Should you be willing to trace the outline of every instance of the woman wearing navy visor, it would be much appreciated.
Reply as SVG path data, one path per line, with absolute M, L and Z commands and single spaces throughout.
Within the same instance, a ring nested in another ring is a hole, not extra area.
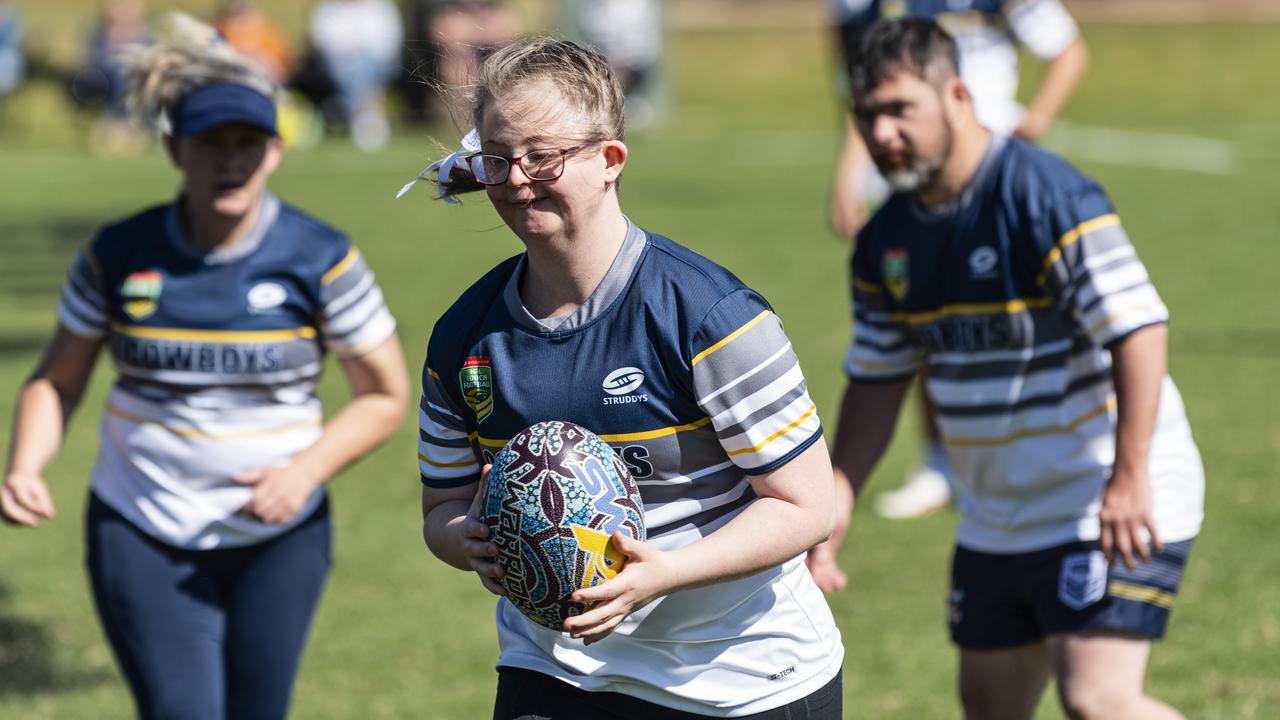
M 163 118 L 167 150 L 184 183 L 177 200 L 103 227 L 73 262 L 58 308 L 59 324 L 42 360 L 20 394 L 0 504 L 6 522 L 32 527 L 55 514 L 42 473 L 59 449 L 64 424 L 81 397 L 100 350 L 108 348 L 118 372 L 102 418 L 100 451 L 92 475 L 87 521 L 88 567 L 99 617 L 143 718 L 283 718 L 310 623 L 330 565 L 330 524 L 324 482 L 390 436 L 407 406 L 407 381 L 394 321 L 367 266 L 342 234 L 282 203 L 266 190 L 266 181 L 282 160 L 271 84 L 208 29 L 190 18 L 176 17 L 169 38 L 128 55 L 131 103 L 145 119 Z M 336 355 L 354 397 L 326 423 L 314 391 L 327 351 Z

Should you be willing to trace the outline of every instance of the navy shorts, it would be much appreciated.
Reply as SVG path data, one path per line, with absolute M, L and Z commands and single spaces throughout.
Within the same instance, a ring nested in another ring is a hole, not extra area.
M 1182 576 L 1192 540 L 1168 544 L 1147 563 L 1140 562 L 1130 571 L 1119 558 L 1109 567 L 1097 542 L 1077 542 L 1022 554 L 990 554 L 957 547 L 953 559 L 949 618 L 952 640 L 961 648 L 998 649 L 1037 642 L 1052 634 L 1104 630 L 1158 639 L 1163 636 Z
M 690 720 L 709 717 L 665 707 L 624 694 L 604 691 L 594 692 L 583 690 L 545 674 L 521 668 L 499 667 L 499 680 L 493 720 L 577 720 L 587 718 L 594 720 Z M 740 716 L 740 720 L 839 720 L 842 716 L 842 675 L 838 673 L 831 681 L 809 695 L 782 706 L 756 714 Z

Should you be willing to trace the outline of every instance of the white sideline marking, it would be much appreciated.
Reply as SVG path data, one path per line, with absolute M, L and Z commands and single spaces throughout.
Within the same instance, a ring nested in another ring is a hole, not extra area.
M 1045 139 L 1044 145 L 1053 151 L 1076 158 L 1108 164 L 1181 170 L 1217 175 L 1228 175 L 1236 172 L 1237 160 L 1234 142 L 1171 133 L 1132 131 L 1077 124 L 1057 119 Z

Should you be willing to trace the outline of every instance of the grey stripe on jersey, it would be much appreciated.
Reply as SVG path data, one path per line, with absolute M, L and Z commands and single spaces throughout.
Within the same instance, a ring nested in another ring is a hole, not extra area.
M 1100 387 L 1110 392 L 1111 375 L 1108 369 L 1069 380 L 1064 389 L 1029 396 L 1024 394 L 1013 400 L 980 404 L 964 403 L 948 404 L 935 400 L 933 404 L 936 411 L 940 416 L 962 418 L 995 417 L 1008 415 L 1019 411 L 1043 407 L 1049 405 L 1058 406 L 1068 401 L 1072 396 L 1082 392 L 1095 394 Z M 935 387 L 931 383 L 930 390 Z
M 749 471 L 770 469 L 799 447 L 810 442 L 821 430 L 815 407 L 807 393 L 807 387 L 797 359 L 784 332 L 780 319 L 766 308 L 721 338 L 715 339 L 691 360 L 694 388 L 699 398 L 698 404 L 711 419 L 724 450 L 735 464 Z M 732 295 L 721 301 L 749 306 Z
M 105 289 L 100 276 L 95 270 L 86 250 L 82 249 L 75 256 L 62 291 L 58 308 L 58 317 L 67 328 L 77 335 L 88 338 L 99 338 L 106 334 L 109 325 L 108 308 Z
M 1064 236 L 1046 261 L 1046 267 L 1038 280 L 1068 297 L 1077 321 L 1096 345 L 1103 347 L 1143 326 L 1168 321 L 1168 312 L 1131 245 L 1116 215 L 1108 214 L 1083 222 Z
M 758 497 L 749 483 L 743 483 L 743 492 L 727 504 L 669 521 L 660 515 L 653 516 L 658 522 L 653 521 L 646 501 L 646 533 L 650 540 L 690 528 L 703 528 L 709 533 L 718 520 L 739 511 Z
M 418 454 L 420 474 L 424 481 L 464 484 L 478 477 L 481 469 L 471 445 L 462 416 L 450 407 L 448 397 L 435 371 L 429 371 L 424 384 L 424 393 L 420 401 L 419 424 L 420 432 Z
M 321 310 L 321 327 L 326 347 L 341 357 L 357 356 L 381 346 L 395 332 L 395 321 L 385 303 L 383 295 L 376 283 L 372 272 L 358 251 L 353 248 L 341 261 L 327 271 L 322 280 L 320 292 Z

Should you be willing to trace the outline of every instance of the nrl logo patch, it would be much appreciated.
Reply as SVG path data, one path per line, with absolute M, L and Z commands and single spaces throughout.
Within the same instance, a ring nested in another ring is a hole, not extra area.
M 909 267 L 907 250 L 902 248 L 894 248 L 886 251 L 882 256 L 882 270 L 885 285 L 895 300 L 900 301 L 907 295 L 909 288 Z
M 466 402 L 472 408 L 476 415 L 477 422 L 481 422 L 491 414 L 493 407 L 493 379 L 490 358 L 482 356 L 473 356 L 466 359 L 459 373 L 459 379 L 461 391 Z
M 162 275 L 156 271 L 138 271 L 127 276 L 121 287 L 120 293 L 123 303 L 123 309 L 129 317 L 135 320 L 142 320 L 154 313 L 157 307 L 157 300 L 163 290 L 163 282 Z
M 1105 596 L 1107 585 L 1107 564 L 1104 554 L 1100 551 L 1092 551 L 1069 554 L 1063 559 L 1060 571 L 1058 592 L 1060 600 L 1071 609 L 1079 611 L 1099 601 Z

